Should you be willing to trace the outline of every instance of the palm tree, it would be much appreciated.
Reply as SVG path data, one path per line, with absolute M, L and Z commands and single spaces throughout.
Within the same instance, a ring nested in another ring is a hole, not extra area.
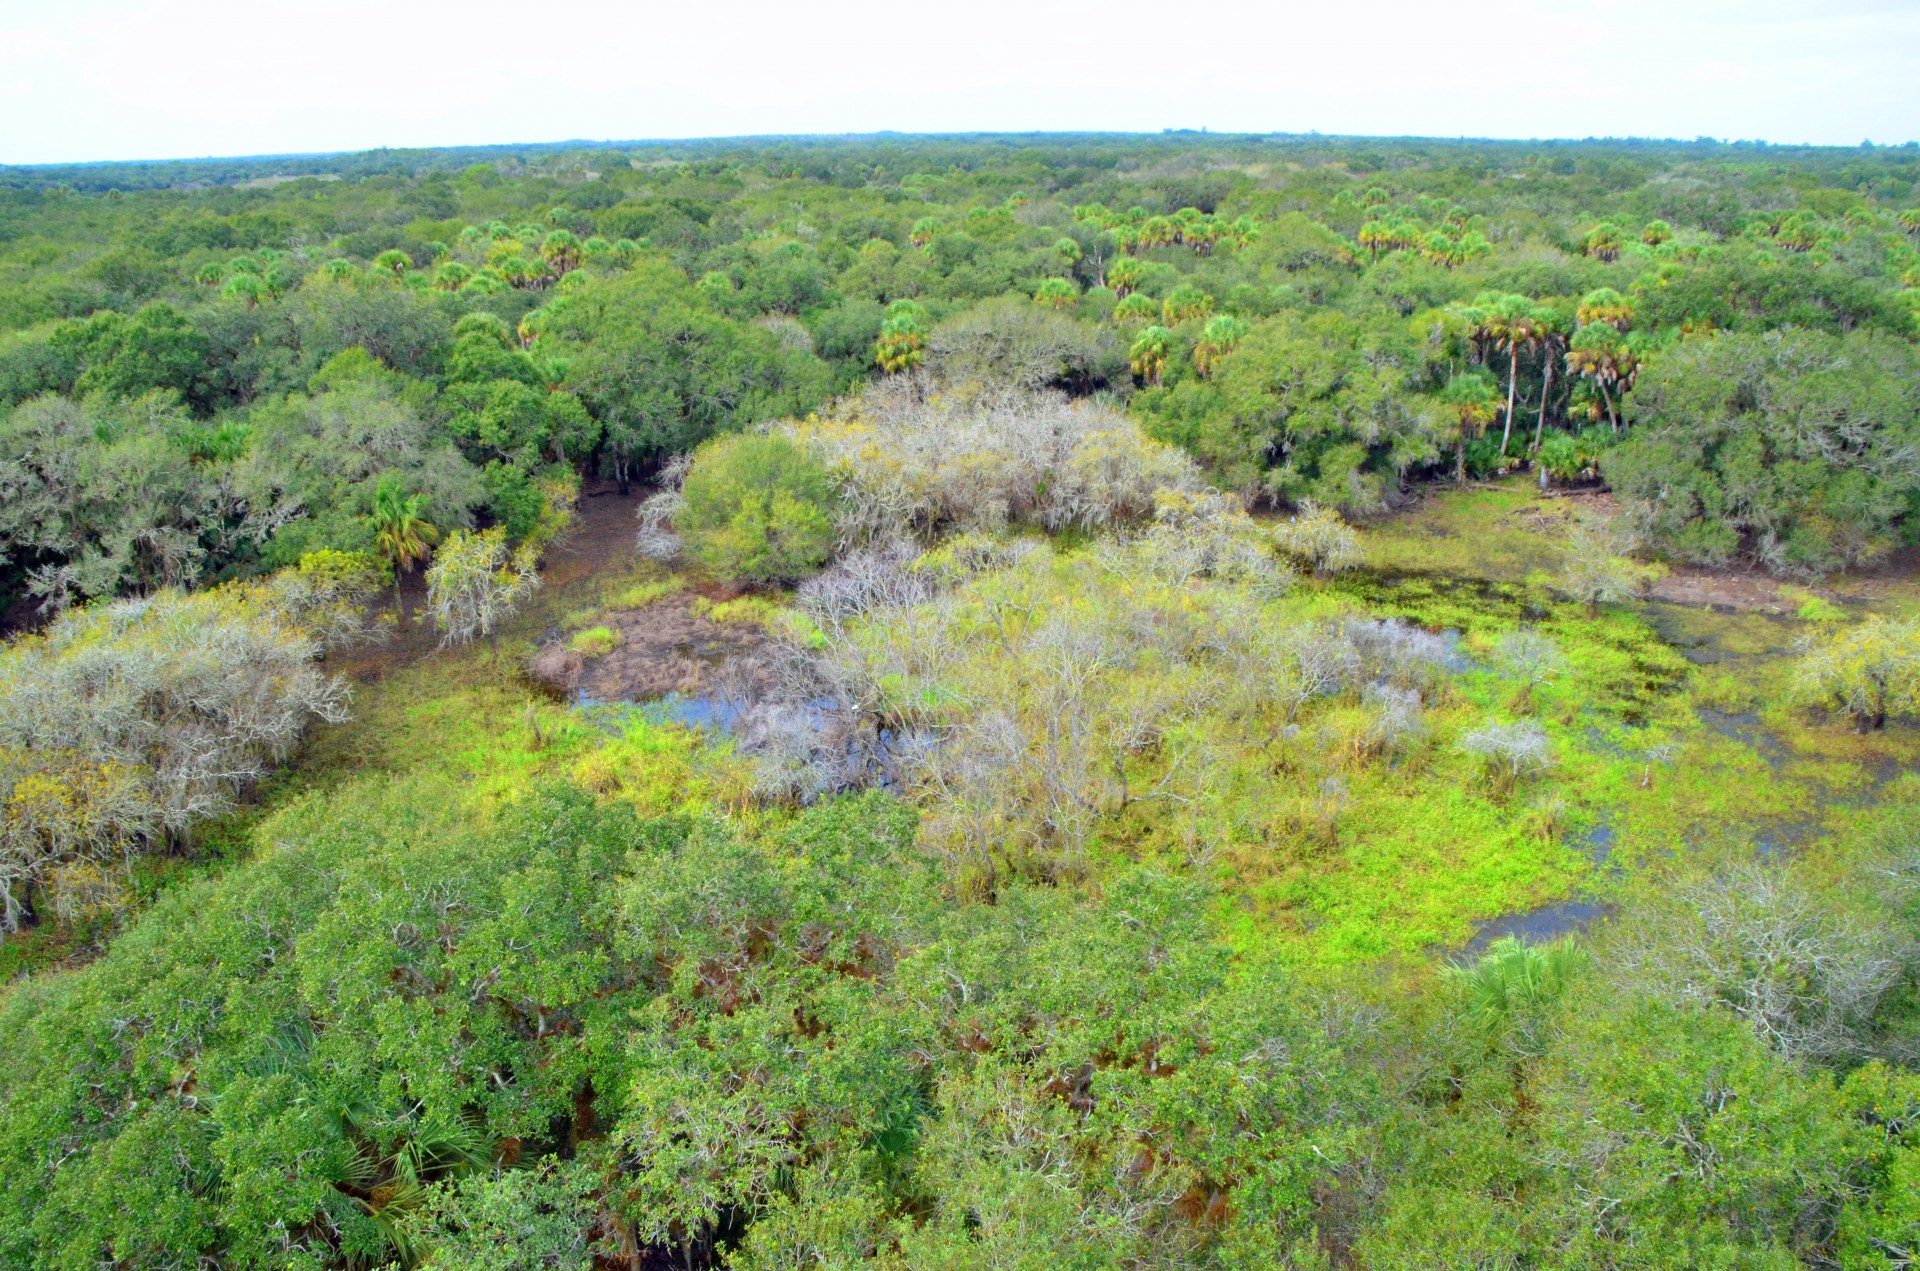
M 1357 236 L 1358 244 L 1369 251 L 1371 260 L 1377 262 L 1380 251 L 1384 248 L 1391 249 L 1393 242 L 1393 232 L 1386 222 L 1378 220 L 1370 220 L 1362 225 Z
M 1507 399 L 1501 451 L 1503 456 L 1511 436 L 1517 389 L 1517 361 L 1522 348 L 1533 350 L 1539 348 L 1545 323 L 1533 303 L 1523 296 L 1509 294 L 1501 297 L 1492 307 L 1488 317 L 1488 329 L 1495 347 L 1509 354 L 1509 373 Z
M 1622 235 L 1617 226 L 1607 222 L 1602 222 L 1591 229 L 1582 237 L 1582 253 L 1610 263 L 1618 259 L 1622 246 Z
M 1193 358 L 1196 369 L 1203 379 L 1208 378 L 1221 359 L 1234 350 L 1250 331 L 1249 323 L 1230 315 L 1219 315 L 1208 321 L 1193 351 Z
M 1111 319 L 1114 325 L 1125 327 L 1151 325 L 1159 319 L 1162 307 L 1150 297 L 1136 292 L 1121 299 L 1112 312 Z
M 1586 961 L 1583 950 L 1569 938 L 1542 945 L 1529 945 L 1509 935 L 1493 941 L 1474 966 L 1449 968 L 1447 977 L 1460 996 L 1461 1014 L 1488 1040 L 1504 1039 L 1524 1053 L 1533 1053 L 1539 1041 L 1538 1028 L 1545 1010 L 1560 996 Z
M 445 291 L 457 292 L 473 278 L 473 270 L 463 263 L 449 260 L 439 266 L 435 272 L 433 283 L 434 288 Z
M 1124 257 L 1116 261 L 1107 272 L 1107 285 L 1115 291 L 1117 297 L 1123 299 L 1140 286 L 1146 275 L 1141 263 L 1132 257 Z
M 889 308 L 874 348 L 875 362 L 889 375 L 912 369 L 924 360 L 926 342 L 926 317 L 923 310 L 911 300 L 896 300 Z
M 1622 332 L 1629 330 L 1632 324 L 1633 312 L 1632 302 L 1612 288 L 1600 288 L 1589 292 L 1581 299 L 1576 310 L 1576 320 L 1583 326 L 1594 323 L 1602 323 Z
M 412 262 L 408 254 L 397 249 L 389 249 L 378 254 L 372 262 L 375 267 L 391 271 L 397 279 L 411 267 Z
M 1491 422 L 1499 408 L 1498 388 L 1490 373 L 1480 368 L 1472 368 L 1453 377 L 1441 394 L 1441 400 L 1457 419 L 1456 459 L 1456 483 L 1463 486 L 1466 480 L 1465 451 L 1468 440 L 1479 435 Z
M 1072 281 L 1062 278 L 1050 278 L 1043 281 L 1035 292 L 1034 299 L 1038 304 L 1058 310 L 1073 309 L 1078 304 L 1079 291 Z
M 1535 946 L 1508 935 L 1492 942 L 1474 965 L 1447 968 L 1447 980 L 1455 995 L 1456 1012 L 1483 1053 L 1505 1054 L 1518 1114 L 1526 1109 L 1524 1062 L 1546 1053 L 1552 1009 L 1587 963 L 1586 951 L 1569 938 Z
M 1154 325 L 1143 329 L 1131 344 L 1128 363 L 1135 374 L 1150 385 L 1158 386 L 1171 355 L 1173 344 L 1173 333 L 1164 326 Z
M 1920 206 L 1903 210 L 1897 214 L 1897 222 L 1908 237 L 1920 243 Z
M 568 230 L 558 229 L 547 235 L 541 245 L 541 254 L 551 273 L 556 277 L 563 276 L 577 267 L 580 261 L 580 248 L 578 238 Z
M 400 576 L 426 560 L 432 546 L 439 537 L 438 529 L 423 517 L 427 501 L 423 494 L 403 495 L 398 479 L 390 473 L 382 476 L 376 486 L 369 521 L 374 534 L 375 549 L 391 566 L 394 579 L 396 612 L 404 616 Z
M 1163 303 L 1162 314 L 1168 326 L 1192 320 L 1203 319 L 1211 315 L 1214 302 L 1212 296 L 1195 286 L 1183 284 L 1170 292 Z
M 1565 320 L 1561 311 L 1551 305 L 1543 304 L 1535 308 L 1540 322 L 1539 346 L 1543 352 L 1543 378 L 1540 408 L 1532 450 L 1537 454 L 1542 443 L 1555 365 L 1566 344 Z
M 1629 380 L 1637 365 L 1637 358 L 1627 339 L 1615 328 L 1603 322 L 1593 322 L 1582 326 L 1572 338 L 1565 356 L 1569 371 L 1589 381 L 1600 392 L 1613 433 L 1617 436 L 1620 429 L 1619 415 L 1611 388 Z

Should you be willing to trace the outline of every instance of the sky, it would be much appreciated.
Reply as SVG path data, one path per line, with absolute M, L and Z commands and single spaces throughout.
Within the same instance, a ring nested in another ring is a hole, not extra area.
M 1920 138 L 1920 0 L 1488 0 L 1469 6 L 1426 1 L 1120 0 L 1099 4 L 1038 0 L 784 0 L 515 0 L 326 0 L 0 0 L 0 164 L 346 151 L 380 147 L 811 133 L 1207 129 L 1226 131 L 1526 138 L 1624 136 L 1893 144 Z

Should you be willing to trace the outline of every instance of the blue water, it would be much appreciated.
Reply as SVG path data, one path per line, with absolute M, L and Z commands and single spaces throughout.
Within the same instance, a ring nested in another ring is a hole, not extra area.
M 1607 907 L 1598 903 L 1571 900 L 1522 913 L 1507 915 L 1483 925 L 1464 949 L 1467 955 L 1479 955 L 1494 941 L 1507 936 L 1515 936 L 1528 943 L 1543 943 L 1570 933 L 1583 930 L 1607 912 Z

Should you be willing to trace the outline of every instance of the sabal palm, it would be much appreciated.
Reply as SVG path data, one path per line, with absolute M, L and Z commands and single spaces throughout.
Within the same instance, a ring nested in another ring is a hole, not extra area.
M 1516 402 L 1518 358 L 1522 349 L 1533 350 L 1538 348 L 1546 325 L 1537 307 L 1524 296 L 1508 295 L 1500 298 L 1492 307 L 1488 316 L 1488 330 L 1495 347 L 1509 354 L 1509 369 L 1507 399 L 1502 444 L 1503 455 L 1511 436 Z
M 1612 389 L 1618 385 L 1630 386 L 1638 365 L 1638 351 L 1631 337 L 1623 336 L 1616 328 L 1601 322 L 1593 322 L 1582 327 L 1571 340 L 1565 359 L 1570 372 L 1587 380 L 1597 388 L 1604 402 L 1613 432 L 1617 435 L 1621 427 Z
M 1251 330 L 1248 323 L 1230 315 L 1219 315 L 1208 321 L 1193 351 L 1193 358 L 1196 369 L 1202 378 L 1208 378 L 1221 359 L 1234 350 Z
M 1134 373 L 1150 385 L 1159 384 L 1171 354 L 1174 335 L 1165 327 L 1156 325 L 1145 328 L 1133 341 L 1129 355 L 1129 364 Z
M 1482 433 L 1498 411 L 1497 389 L 1490 375 L 1484 370 L 1474 370 L 1454 377 L 1442 392 L 1441 400 L 1454 415 L 1458 426 L 1456 450 L 1456 483 L 1465 484 L 1465 451 L 1467 440 Z
M 1586 963 L 1585 951 L 1569 939 L 1542 945 L 1530 945 L 1510 936 L 1492 942 L 1474 966 L 1450 968 L 1447 976 L 1458 996 L 1459 1014 L 1489 1048 L 1502 1048 L 1522 1058 L 1541 1052 L 1548 1011 Z
M 396 480 L 386 476 L 377 485 L 369 519 L 373 532 L 375 549 L 393 568 L 396 610 L 401 606 L 400 577 L 425 561 L 439 535 L 437 529 L 425 516 L 427 500 L 423 494 L 404 494 Z

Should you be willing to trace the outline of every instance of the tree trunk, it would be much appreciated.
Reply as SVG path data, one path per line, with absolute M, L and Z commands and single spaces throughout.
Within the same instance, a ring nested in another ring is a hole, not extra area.
M 1542 391 L 1542 398 L 1533 446 L 1533 450 L 1537 455 L 1543 440 L 1544 426 L 1551 389 L 1553 359 L 1550 348 L 1544 360 L 1544 375 Z
M 1465 455 L 1466 431 L 1463 424 L 1458 440 L 1456 450 L 1456 484 L 1463 487 L 1466 482 Z
M 1613 436 L 1618 438 L 1620 430 L 1619 419 L 1614 407 L 1613 399 L 1607 389 L 1604 381 L 1596 379 L 1595 383 L 1599 388 L 1607 408 L 1608 416 Z
M 1501 454 L 1504 459 L 1507 446 L 1510 439 L 1515 406 L 1517 375 L 1518 346 L 1516 342 L 1510 346 L 1509 390 L 1503 432 Z

